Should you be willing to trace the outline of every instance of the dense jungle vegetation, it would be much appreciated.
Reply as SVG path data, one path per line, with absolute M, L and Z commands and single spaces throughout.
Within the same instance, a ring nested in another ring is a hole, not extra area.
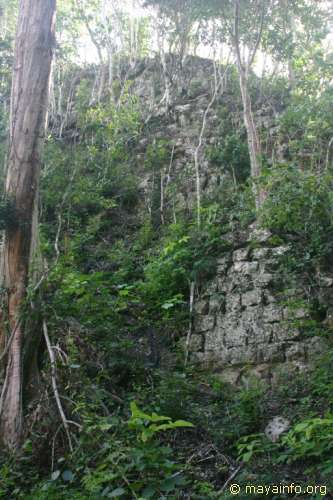
M 19 71 L 35 42 L 33 36 L 24 49 L 22 38 L 31 8 L 55 8 L 54 0 L 0 0 L 0 150 L 3 191 L 0 206 L 4 276 L 20 231 L 26 237 L 28 207 L 38 206 L 39 218 L 36 234 L 32 230 L 28 275 L 17 313 L 13 314 L 15 284 L 2 277 L 0 332 L 0 499 L 207 499 L 234 498 L 229 485 L 240 485 L 239 498 L 261 498 L 260 491 L 245 494 L 245 485 L 299 485 L 303 492 L 269 493 L 268 498 L 333 498 L 333 287 L 333 124 L 333 95 L 332 8 L 329 2 L 314 0 L 155 0 L 124 2 L 109 0 L 57 0 L 56 23 L 50 89 L 39 94 L 48 97 L 47 127 L 42 146 L 34 140 L 29 159 L 17 166 L 22 149 L 10 149 L 16 137 L 16 112 L 28 116 L 15 92 L 15 82 L 27 76 Z M 203 290 L 216 275 L 219 260 L 231 251 L 239 236 L 253 227 L 270 231 L 269 247 L 287 247 L 287 252 L 279 257 L 275 270 L 281 280 L 285 307 L 307 309 L 307 319 L 292 318 L 304 337 L 324 340 L 324 352 L 314 352 L 306 369 L 291 373 L 285 370 L 274 385 L 254 376 L 235 385 L 223 379 L 223 368 L 200 362 L 191 350 L 191 335 L 195 335 L 196 311 Z M 35 177 L 26 193 L 35 193 L 30 205 L 19 205 L 12 178 L 30 162 L 38 164 L 36 149 L 40 154 L 40 178 Z M 8 402 L 16 383 L 13 368 L 15 338 L 22 325 L 20 433 Z M 289 419 L 290 427 L 273 443 L 263 430 L 276 414 Z M 35 82 L 27 81 L 27 102 L 38 94 L 33 87 L 42 81 L 47 55 L 35 60 L 41 71 Z M 33 125 L 23 120 L 21 143 Z M 325 296 L 320 293 L 322 281 L 330 282 Z M 36 10 L 37 30 L 45 17 Z M 307 485 L 318 485 L 317 491 L 305 492 Z M 35 137 L 43 134 L 39 123 Z

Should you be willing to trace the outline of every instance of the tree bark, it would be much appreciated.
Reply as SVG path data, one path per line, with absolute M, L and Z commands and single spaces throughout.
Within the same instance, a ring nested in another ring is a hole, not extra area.
M 251 51 L 249 51 L 248 58 L 241 56 L 239 30 L 239 0 L 235 0 L 234 29 L 232 36 L 233 44 L 236 58 L 243 108 L 244 124 L 246 129 L 251 169 L 251 176 L 254 182 L 253 186 L 256 208 L 258 210 L 265 200 L 266 196 L 265 190 L 260 189 L 256 183 L 261 174 L 261 161 L 262 151 L 258 133 L 256 127 L 252 109 L 251 98 L 249 91 L 248 78 L 249 72 L 259 47 L 262 35 L 264 19 L 264 3 L 262 2 L 260 25 L 255 43 Z
M 11 102 L 10 135 L 5 194 L 14 211 L 14 219 L 7 222 L 2 258 L 2 278 L 7 297 L 2 309 L 2 317 L 0 333 L 3 343 L 6 336 L 6 321 L 12 334 L 11 343 L 6 357 L 5 378 L 0 401 L 0 438 L 4 445 L 14 449 L 19 447 L 22 434 L 22 396 L 23 378 L 22 373 L 23 345 L 26 340 L 23 329 L 22 308 L 26 296 L 29 274 L 29 265 L 34 244 L 33 239 L 33 227 L 34 209 L 38 195 L 38 187 L 40 172 L 39 151 L 45 128 L 52 58 L 54 45 L 54 35 L 56 0 L 20 0 L 14 60 Z
M 243 105 L 244 121 L 247 133 L 248 139 L 249 152 L 251 165 L 251 171 L 252 177 L 257 178 L 260 174 L 260 169 L 259 156 L 261 153 L 261 147 L 259 139 L 254 121 L 251 103 L 251 99 L 249 94 L 247 78 L 243 71 L 240 71 L 240 86 L 242 98 Z

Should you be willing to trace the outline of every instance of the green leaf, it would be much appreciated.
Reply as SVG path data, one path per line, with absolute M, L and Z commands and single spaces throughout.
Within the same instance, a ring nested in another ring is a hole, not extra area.
M 141 494 L 143 498 L 151 498 L 155 495 L 156 491 L 156 488 L 151 485 L 149 485 L 143 490 Z
M 245 462 L 249 462 L 253 456 L 253 452 L 252 451 L 248 451 L 250 452 L 247 452 L 241 455 L 242 460 Z
M 176 484 L 175 483 L 175 479 L 171 477 L 164 480 L 161 485 L 160 489 L 165 492 L 170 492 L 174 489 Z
M 194 427 L 194 424 L 190 423 L 190 422 L 183 420 L 178 420 L 174 422 L 173 421 L 172 426 L 176 428 L 177 427 Z
M 58 470 L 54 471 L 51 475 L 51 480 L 54 481 L 58 479 L 61 473 L 60 470 Z
M 161 309 L 167 310 L 174 307 L 176 305 L 173 303 L 164 303 L 161 307 L 163 308 Z
M 119 487 L 117 488 L 108 494 L 109 499 L 110 498 L 113 498 L 120 497 L 120 496 L 125 494 L 126 492 L 127 491 L 123 489 L 125 488 Z

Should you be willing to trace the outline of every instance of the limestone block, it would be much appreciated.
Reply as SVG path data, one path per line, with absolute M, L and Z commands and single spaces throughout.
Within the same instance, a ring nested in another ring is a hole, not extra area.
M 285 352 L 287 361 L 301 360 L 305 359 L 305 347 L 303 343 L 299 342 L 295 342 L 287 346 Z
M 211 315 L 205 315 L 203 316 L 197 317 L 195 320 L 195 331 L 201 333 L 201 332 L 205 332 L 213 329 L 215 325 L 215 316 Z
M 195 310 L 197 314 L 206 315 L 208 314 L 209 310 L 209 299 L 204 299 L 206 300 L 201 300 L 196 303 L 195 306 Z
M 239 381 L 241 373 L 241 369 L 239 368 L 226 368 L 222 370 L 221 374 L 219 374 L 219 378 L 223 381 L 232 385 L 236 385 Z
M 269 382 L 271 371 L 271 365 L 266 363 L 262 363 L 264 364 L 260 364 L 253 366 L 249 367 L 246 371 L 243 371 L 241 379 L 244 384 L 244 385 L 248 385 L 248 383 L 249 379 L 253 379 L 254 377 L 261 380 L 268 382 Z
M 309 311 L 305 308 L 299 308 L 295 310 L 293 310 L 293 317 L 297 319 L 303 319 L 309 317 Z
M 277 299 L 269 290 L 265 290 L 263 300 L 267 303 L 274 303 L 278 300 Z
M 204 338 L 202 335 L 198 334 L 194 334 L 191 336 L 189 350 L 193 352 L 198 352 L 203 350 L 204 344 Z
M 278 259 L 274 258 L 270 258 L 272 259 L 267 259 L 262 261 L 261 264 L 261 271 L 269 273 L 278 271 L 279 263 Z
M 175 112 L 182 114 L 187 114 L 191 112 L 192 108 L 192 104 L 190 102 L 189 104 L 179 105 L 175 106 L 174 108 Z
M 230 365 L 235 365 L 256 364 L 256 346 L 240 346 L 236 347 L 228 349 L 228 358 Z
M 266 323 L 280 322 L 283 318 L 283 310 L 277 305 L 273 303 L 271 303 L 264 307 L 263 312 L 263 321 Z
M 249 306 L 260 304 L 262 300 L 262 293 L 261 289 L 255 289 L 251 291 L 249 291 L 241 295 L 241 304 L 246 307 Z
M 251 241 L 255 241 L 260 243 L 264 243 L 267 242 L 272 235 L 272 234 L 269 230 L 260 228 L 255 228 L 251 231 L 249 240 Z
M 256 261 L 251 262 L 245 261 L 238 261 L 234 263 L 233 269 L 237 272 L 247 275 L 252 275 L 256 273 L 258 269 L 258 262 Z
M 233 260 L 234 262 L 241 261 L 245 261 L 248 259 L 249 253 L 249 247 L 245 247 L 247 248 L 242 248 L 237 250 L 233 252 Z
M 239 294 L 228 294 L 226 298 L 226 309 L 227 311 L 231 311 L 240 310 L 241 308 L 241 295 Z
M 209 313 L 212 314 L 218 313 L 220 310 L 224 308 L 225 302 L 225 296 L 222 294 L 214 294 L 214 295 L 210 297 L 209 304 Z
M 250 345 L 254 344 L 262 347 L 262 345 L 271 343 L 273 338 L 271 330 L 266 327 L 271 325 L 263 325 L 258 322 L 247 327 L 247 344 Z
M 270 249 L 268 248 L 257 248 L 252 251 L 253 260 L 254 259 L 260 261 L 267 257 L 269 255 Z
M 217 276 L 217 282 L 216 280 L 217 286 L 217 288 L 218 292 L 222 292 L 225 293 L 228 291 L 230 283 L 228 281 L 226 276 L 224 275 L 222 276 Z
M 272 283 L 273 279 L 273 275 L 271 273 L 261 272 L 263 273 L 260 273 L 255 277 L 255 281 L 258 286 L 266 287 L 267 286 Z
M 271 248 L 271 254 L 275 257 L 279 257 L 283 255 L 289 251 L 290 247 L 289 245 L 283 245 L 277 247 Z
M 274 443 L 278 441 L 281 435 L 285 432 L 289 430 L 290 426 L 290 421 L 284 417 L 280 416 L 275 416 L 267 425 L 264 431 L 267 438 Z
M 272 293 L 271 291 L 266 289 L 265 291 L 264 289 L 264 294 L 263 301 L 267 304 L 273 304 L 277 302 L 277 296 Z
M 286 369 L 290 371 L 290 372 L 295 371 L 298 373 L 302 373 L 306 372 L 309 368 L 309 365 L 302 360 L 295 360 L 290 363 L 286 364 Z
M 217 329 L 213 329 L 215 330 L 210 331 L 205 334 L 205 352 L 209 353 L 210 352 L 214 353 L 216 358 L 220 356 L 220 352 L 224 349 L 224 345 L 223 344 L 224 338 L 223 331 Z
M 244 346 L 248 345 L 247 344 L 247 331 L 246 327 L 242 324 L 236 324 L 238 323 L 230 324 L 226 323 L 225 328 L 224 340 L 226 347 Z
M 283 315 L 285 319 L 292 319 L 290 320 L 297 319 L 304 319 L 308 317 L 309 315 L 309 311 L 304 308 L 300 308 L 294 309 L 286 307 L 283 311 Z
M 274 323 L 266 325 L 270 330 L 272 335 L 272 341 L 275 342 L 279 342 L 298 339 L 300 336 L 300 331 L 296 328 L 292 328 L 285 323 L 279 322 L 281 323 Z
M 284 362 L 285 360 L 282 344 L 278 343 L 270 344 L 263 346 L 258 346 L 256 362 L 258 363 L 277 362 Z
M 228 269 L 229 268 L 231 263 L 231 259 L 230 256 L 228 256 L 221 258 L 217 259 L 217 272 L 219 275 L 224 274 L 225 274 Z
M 205 294 L 207 295 L 211 295 L 217 292 L 218 290 L 217 286 L 217 282 L 216 280 L 212 280 L 207 286 L 205 290 Z
M 255 305 L 252 306 L 249 306 L 245 309 L 242 312 L 240 319 L 243 324 L 248 326 L 248 327 L 252 326 L 257 327 L 258 323 L 262 324 L 262 308 Z

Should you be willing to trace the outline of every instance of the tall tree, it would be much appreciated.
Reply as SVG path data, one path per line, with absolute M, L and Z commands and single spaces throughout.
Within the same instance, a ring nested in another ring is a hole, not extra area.
M 5 375 L 0 402 L 0 438 L 5 445 L 11 448 L 17 448 L 20 444 L 22 430 L 23 348 L 28 339 L 24 331 L 24 324 L 22 316 L 22 306 L 26 297 L 33 242 L 33 222 L 37 199 L 40 171 L 39 152 L 45 126 L 52 58 L 55 41 L 54 35 L 56 0 L 20 0 L 15 49 L 11 98 L 9 151 L 5 189 L 5 197 L 13 215 L 6 225 L 2 261 L 2 275 L 3 287 L 6 291 L 6 299 L 2 305 L 1 329 L 0 334 L 3 351 L 0 357 Z
M 242 58 L 240 26 L 241 15 L 240 8 L 240 0 L 235 0 L 234 5 L 234 27 L 232 35 L 232 42 L 234 49 L 239 77 L 243 108 L 244 122 L 247 134 L 252 179 L 255 181 L 261 176 L 261 156 L 262 154 L 260 141 L 256 126 L 252 108 L 251 98 L 249 90 L 249 72 L 253 63 L 261 41 L 265 16 L 265 2 L 262 0 L 256 0 L 246 3 L 242 2 L 244 8 L 243 16 L 245 13 L 247 22 L 250 17 L 257 21 L 259 27 L 255 35 L 252 45 L 248 42 L 245 50 L 243 50 L 244 55 Z M 257 184 L 254 184 L 256 206 L 258 209 L 264 200 L 265 196 L 264 192 L 258 188 Z

